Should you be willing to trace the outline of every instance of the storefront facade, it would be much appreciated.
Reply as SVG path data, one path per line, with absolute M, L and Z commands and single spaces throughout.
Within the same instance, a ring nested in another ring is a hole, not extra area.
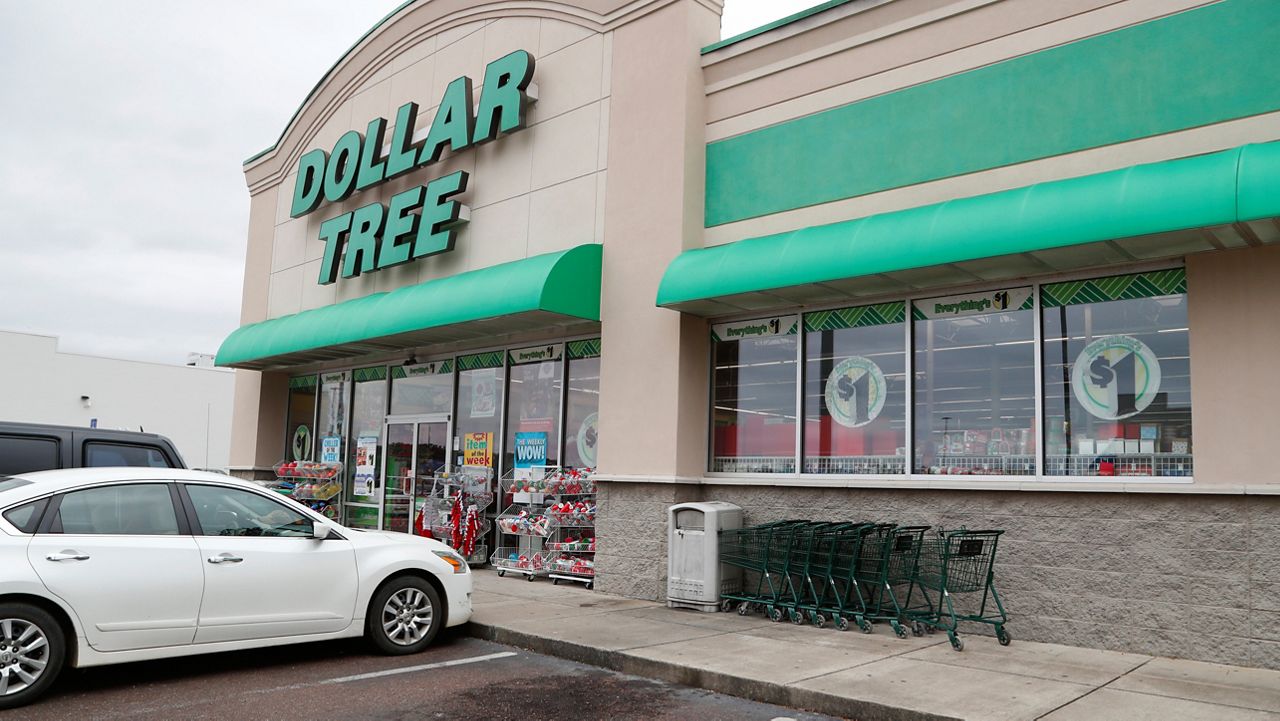
M 232 464 L 242 476 L 266 477 L 283 458 L 340 459 L 346 466 L 335 511 L 350 525 L 412 530 L 406 481 L 467 458 L 503 475 L 531 454 L 548 465 L 597 469 L 596 585 L 642 599 L 665 596 L 666 507 L 675 501 L 723 499 L 743 506 L 748 522 L 804 517 L 1007 529 L 997 573 L 1020 638 L 1280 668 L 1274 553 L 1280 549 L 1280 477 L 1263 450 L 1280 418 L 1280 385 L 1271 382 L 1267 360 L 1280 352 L 1270 309 L 1280 303 L 1280 65 L 1268 59 L 1280 32 L 1280 9 L 1265 0 L 838 1 L 719 43 L 717 0 L 462 3 L 410 1 L 370 31 L 323 77 L 274 146 L 245 164 L 252 199 L 242 328 L 224 342 L 217 362 L 238 368 Z

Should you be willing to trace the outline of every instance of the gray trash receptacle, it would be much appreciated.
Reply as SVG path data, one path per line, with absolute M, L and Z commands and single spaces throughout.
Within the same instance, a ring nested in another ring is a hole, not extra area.
M 677 504 L 669 507 L 667 606 L 675 608 L 688 608 L 710 612 L 717 610 L 722 592 L 734 592 L 741 583 L 740 569 L 733 568 L 725 569 L 719 561 L 719 531 L 723 529 L 736 529 L 742 526 L 742 509 L 732 503 L 714 501 Z

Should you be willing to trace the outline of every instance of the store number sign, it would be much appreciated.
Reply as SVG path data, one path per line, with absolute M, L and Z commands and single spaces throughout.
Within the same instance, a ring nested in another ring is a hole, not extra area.
M 388 152 L 383 155 L 387 120 L 380 117 L 370 120 L 364 134 L 352 129 L 341 136 L 329 152 L 316 148 L 300 157 L 290 216 L 296 218 L 312 213 L 323 200 L 333 204 L 409 172 L 438 162 L 446 148 L 455 153 L 525 127 L 531 97 L 528 91 L 535 67 L 534 56 L 520 49 L 487 65 L 478 106 L 473 103 L 472 80 L 463 75 L 447 85 L 424 140 L 414 141 L 419 105 L 409 101 L 398 110 Z M 376 201 L 322 222 L 318 233 L 325 246 L 318 284 L 333 284 L 339 276 L 351 278 L 367 272 L 381 270 L 452 250 L 458 229 L 469 213 L 454 197 L 468 189 L 469 173 L 460 170 L 395 194 L 386 205 Z

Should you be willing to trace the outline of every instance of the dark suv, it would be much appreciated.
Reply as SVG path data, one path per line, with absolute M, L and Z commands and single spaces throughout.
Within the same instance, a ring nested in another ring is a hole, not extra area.
M 0 421 L 0 475 L 10 475 L 43 470 L 84 467 L 126 466 L 185 468 L 185 463 L 172 442 L 166 437 L 150 433 Z

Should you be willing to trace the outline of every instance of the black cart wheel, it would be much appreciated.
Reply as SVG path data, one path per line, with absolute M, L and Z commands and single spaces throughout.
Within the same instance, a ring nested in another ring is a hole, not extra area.
M 553 586 L 558 586 L 559 582 L 559 579 L 552 578 L 552 582 Z M 532 578 L 532 576 L 529 577 Z
M 1008 646 L 1011 641 L 1011 635 L 1002 625 L 996 627 L 996 631 L 998 642 L 1003 646 Z
M 745 602 L 740 602 L 737 606 L 737 611 L 738 615 L 742 616 L 746 616 L 752 610 L 752 606 L 750 603 L 743 601 Z
M 26 705 L 41 696 L 56 679 L 64 664 L 66 639 L 60 625 L 49 613 L 38 607 L 22 603 L 0 603 L 0 710 Z
M 531 583 L 534 579 L 534 574 L 525 574 L 525 580 Z
M 948 637 L 952 647 L 958 652 L 963 651 L 964 645 L 963 640 L 953 631 L 948 631 Z
M 387 582 L 373 595 L 367 616 L 366 634 L 372 644 L 382 653 L 390 655 L 405 655 L 422 651 L 434 640 L 444 621 L 444 606 L 437 591 L 424 579 L 413 576 L 403 576 Z
M 909 633 L 908 629 L 900 623 L 895 621 L 891 624 L 895 634 L 900 638 L 905 639 L 908 637 Z
M 502 569 L 497 570 L 497 575 L 500 577 L 504 577 L 506 572 Z

